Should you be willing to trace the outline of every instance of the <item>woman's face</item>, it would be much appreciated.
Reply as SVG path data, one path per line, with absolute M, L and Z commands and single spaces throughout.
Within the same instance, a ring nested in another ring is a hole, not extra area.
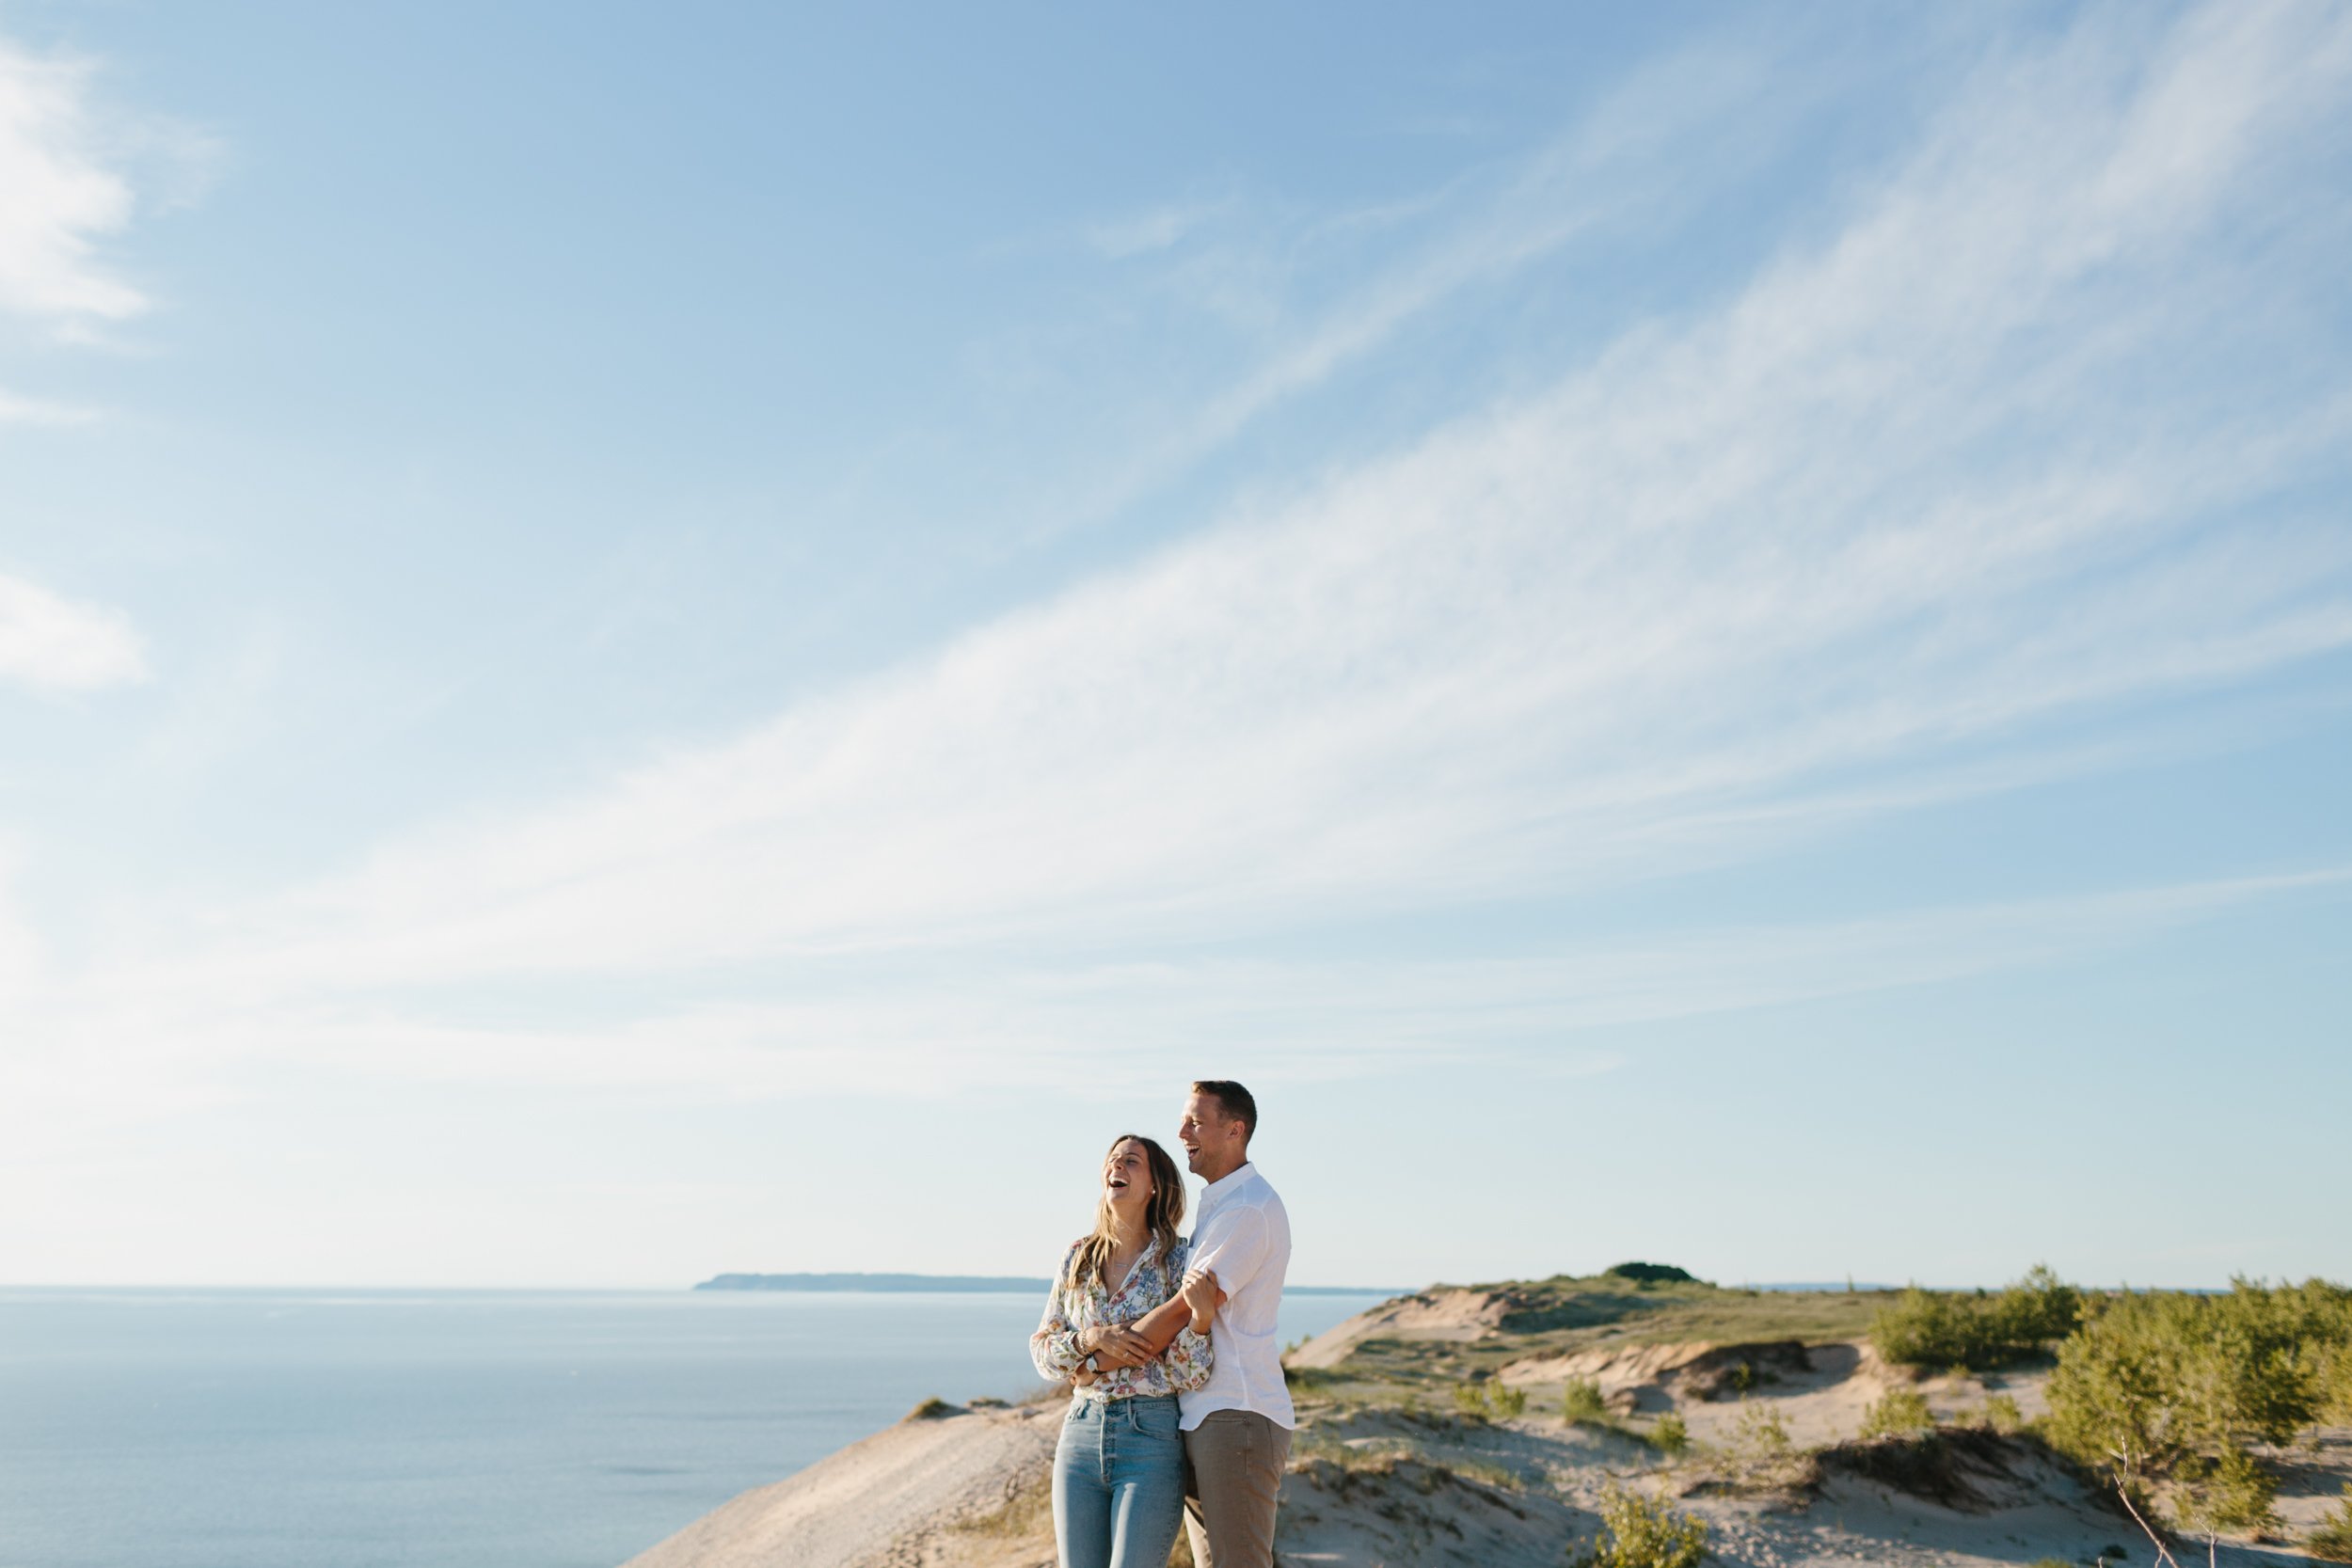
M 1148 1205 L 1152 1194 L 1153 1185 L 1147 1158 L 1141 1147 L 1133 1140 L 1121 1140 L 1106 1156 L 1104 1166 L 1104 1197 L 1115 1209 L 1123 1212 L 1139 1212 Z

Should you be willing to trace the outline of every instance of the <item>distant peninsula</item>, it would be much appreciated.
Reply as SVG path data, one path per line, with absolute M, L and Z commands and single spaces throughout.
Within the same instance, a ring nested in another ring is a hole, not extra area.
M 881 1273 L 798 1273 L 777 1274 L 723 1273 L 691 1287 L 696 1291 L 767 1291 L 909 1293 L 1015 1293 L 1042 1295 L 1053 1282 L 1045 1277 L 943 1275 Z M 1389 1297 L 1406 1292 L 1383 1288 L 1284 1286 L 1285 1294 L 1306 1296 L 1360 1295 Z
M 1053 1283 L 1046 1277 L 937 1275 L 884 1273 L 808 1273 L 769 1274 L 723 1273 L 691 1287 L 696 1291 L 769 1291 L 834 1292 L 991 1292 L 1043 1294 Z

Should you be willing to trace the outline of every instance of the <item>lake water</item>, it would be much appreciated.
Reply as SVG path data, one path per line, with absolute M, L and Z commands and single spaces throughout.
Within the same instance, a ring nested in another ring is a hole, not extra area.
M 1039 1384 L 1025 1345 L 1041 1304 L 1022 1294 L 923 1294 L 71 1291 L 0 1290 L 0 1568 L 611 1568 L 741 1491 L 783 1477 L 898 1418 L 923 1398 L 1018 1397 Z M 1330 1327 L 1380 1297 L 1286 1297 L 1280 1322 L 1285 1341 Z

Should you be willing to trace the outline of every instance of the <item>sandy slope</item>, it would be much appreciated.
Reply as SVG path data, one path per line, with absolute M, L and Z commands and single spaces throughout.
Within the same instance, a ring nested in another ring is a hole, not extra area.
M 971 1531 L 970 1552 L 945 1552 L 934 1538 L 959 1536 L 955 1528 L 1000 1511 L 1023 1482 L 1045 1470 L 1058 1430 L 1058 1411 L 1028 1406 L 1018 1410 L 963 1412 L 935 1419 L 909 1420 L 848 1448 L 787 1480 L 744 1494 L 628 1562 L 626 1568 L 895 1568 L 943 1560 L 986 1560 L 994 1539 Z
M 1310 1408 L 1285 1484 L 1279 1533 L 1280 1562 L 1367 1568 L 1438 1563 L 1476 1568 L 1557 1568 L 1596 1532 L 1603 1493 L 1614 1484 L 1661 1497 L 1710 1526 L 1711 1562 L 1725 1568 L 1810 1568 L 1867 1562 L 1896 1568 L 1994 1568 L 2050 1558 L 2142 1568 L 2153 1560 L 2147 1543 L 2105 1497 L 2035 1447 L 1974 1430 L 1952 1433 L 1927 1476 L 1899 1450 L 1851 1442 L 1869 1402 L 1908 1376 L 1879 1362 L 1863 1343 L 1646 1346 L 1512 1363 L 1504 1381 L 1536 1389 L 1571 1376 L 1593 1378 L 1619 1409 L 1679 1412 L 1701 1447 L 1671 1464 L 1625 1433 L 1541 1416 L 1493 1421 L 1397 1408 Z M 1060 1410 L 1035 1406 L 900 1424 L 790 1479 L 745 1495 L 633 1560 L 627 1568 L 1051 1568 L 1055 1553 L 1041 1492 Z M 2352 1430 L 2332 1430 L 2285 1459 L 2292 1480 L 2280 1503 L 2292 1529 L 2307 1529 L 2352 1477 Z M 1480 1291 L 1387 1307 L 1343 1345 L 1397 1329 L 1451 1337 L 1482 1334 Z M 1915 1384 L 1944 1417 L 1983 1405 L 1987 1381 L 1941 1379 Z M 2224 1544 L 2217 1556 L 2223 1565 L 2309 1563 L 2292 1548 Z M 1741 1426 L 1751 1411 L 1772 1411 L 1794 1443 L 1787 1454 L 1760 1449 Z M 2041 1376 L 2022 1373 L 1998 1382 L 2027 1416 L 2041 1408 Z
M 1508 1297 L 1502 1291 L 1443 1287 L 1426 1292 L 1397 1298 L 1344 1322 L 1287 1354 L 1285 1361 L 1295 1367 L 1316 1369 L 1336 1367 L 1361 1341 L 1374 1338 L 1469 1340 L 1492 1333 L 1507 1309 Z

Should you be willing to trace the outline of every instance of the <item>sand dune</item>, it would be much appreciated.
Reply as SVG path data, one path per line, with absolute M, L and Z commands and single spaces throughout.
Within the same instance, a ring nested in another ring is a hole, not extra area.
M 1302 1422 L 1283 1494 L 1278 1544 L 1281 1563 L 1352 1568 L 1442 1564 L 1479 1568 L 1556 1568 L 1597 1532 L 1604 1493 L 1616 1486 L 1663 1498 L 1710 1528 L 1710 1560 L 1726 1568 L 1995 1568 L 2050 1558 L 2139 1567 L 2153 1561 L 2146 1540 L 2096 1484 L 2035 1443 L 1971 1424 L 1947 1425 L 1930 1444 L 1856 1440 L 1867 1410 L 1891 1387 L 1917 1388 L 1942 1421 L 1965 1421 L 2001 1392 L 2029 1418 L 2042 1409 L 2043 1372 L 1919 1380 L 1856 1339 L 1594 1345 L 1486 1362 L 1499 1384 L 1553 1397 L 1569 1377 L 1596 1382 L 1621 1422 L 1573 1424 L 1551 1413 L 1490 1418 L 1444 1407 L 1407 1394 L 1383 1402 L 1345 1392 L 1364 1373 L 1350 1355 L 1373 1351 L 1375 1377 L 1398 1340 L 1503 1358 L 1522 1339 L 1502 1325 L 1517 1301 L 1505 1291 L 1439 1290 L 1385 1304 L 1292 1353 L 1293 1367 L 1324 1370 L 1301 1387 Z M 630 1562 L 626 1568 L 1051 1568 L 1056 1557 L 1043 1487 L 1060 1409 L 1035 1405 L 902 1423 L 777 1484 L 748 1493 Z M 2291 1528 L 2307 1528 L 2352 1476 L 2352 1430 L 2328 1430 L 2280 1463 L 2293 1479 L 2280 1504 Z M 1668 1460 L 1638 1435 L 1667 1410 L 1683 1418 L 1695 1447 Z M 2219 1546 L 2220 1564 L 2308 1564 L 2293 1548 L 2240 1541 Z M 1769 1415 L 1787 1443 L 1757 1443 L 1757 1422 Z
M 1059 1410 L 1032 1406 L 1013 1410 L 961 1411 L 939 1418 L 909 1420 L 851 1446 L 788 1479 L 744 1494 L 626 1563 L 625 1568 L 913 1568 L 935 1562 L 990 1562 L 993 1537 L 957 1528 L 997 1513 L 1045 1468 L 1058 1431 Z M 1016 1549 L 1006 1560 L 1025 1564 L 1036 1558 Z M 1049 1524 L 1046 1538 L 1047 1562 L 1052 1557 Z
M 1339 1366 L 1357 1346 L 1372 1338 L 1434 1340 L 1470 1340 L 1489 1336 L 1499 1327 L 1511 1304 L 1507 1291 L 1443 1287 L 1414 1295 L 1400 1297 L 1358 1315 L 1293 1350 L 1284 1357 L 1287 1366 L 1324 1370 Z

